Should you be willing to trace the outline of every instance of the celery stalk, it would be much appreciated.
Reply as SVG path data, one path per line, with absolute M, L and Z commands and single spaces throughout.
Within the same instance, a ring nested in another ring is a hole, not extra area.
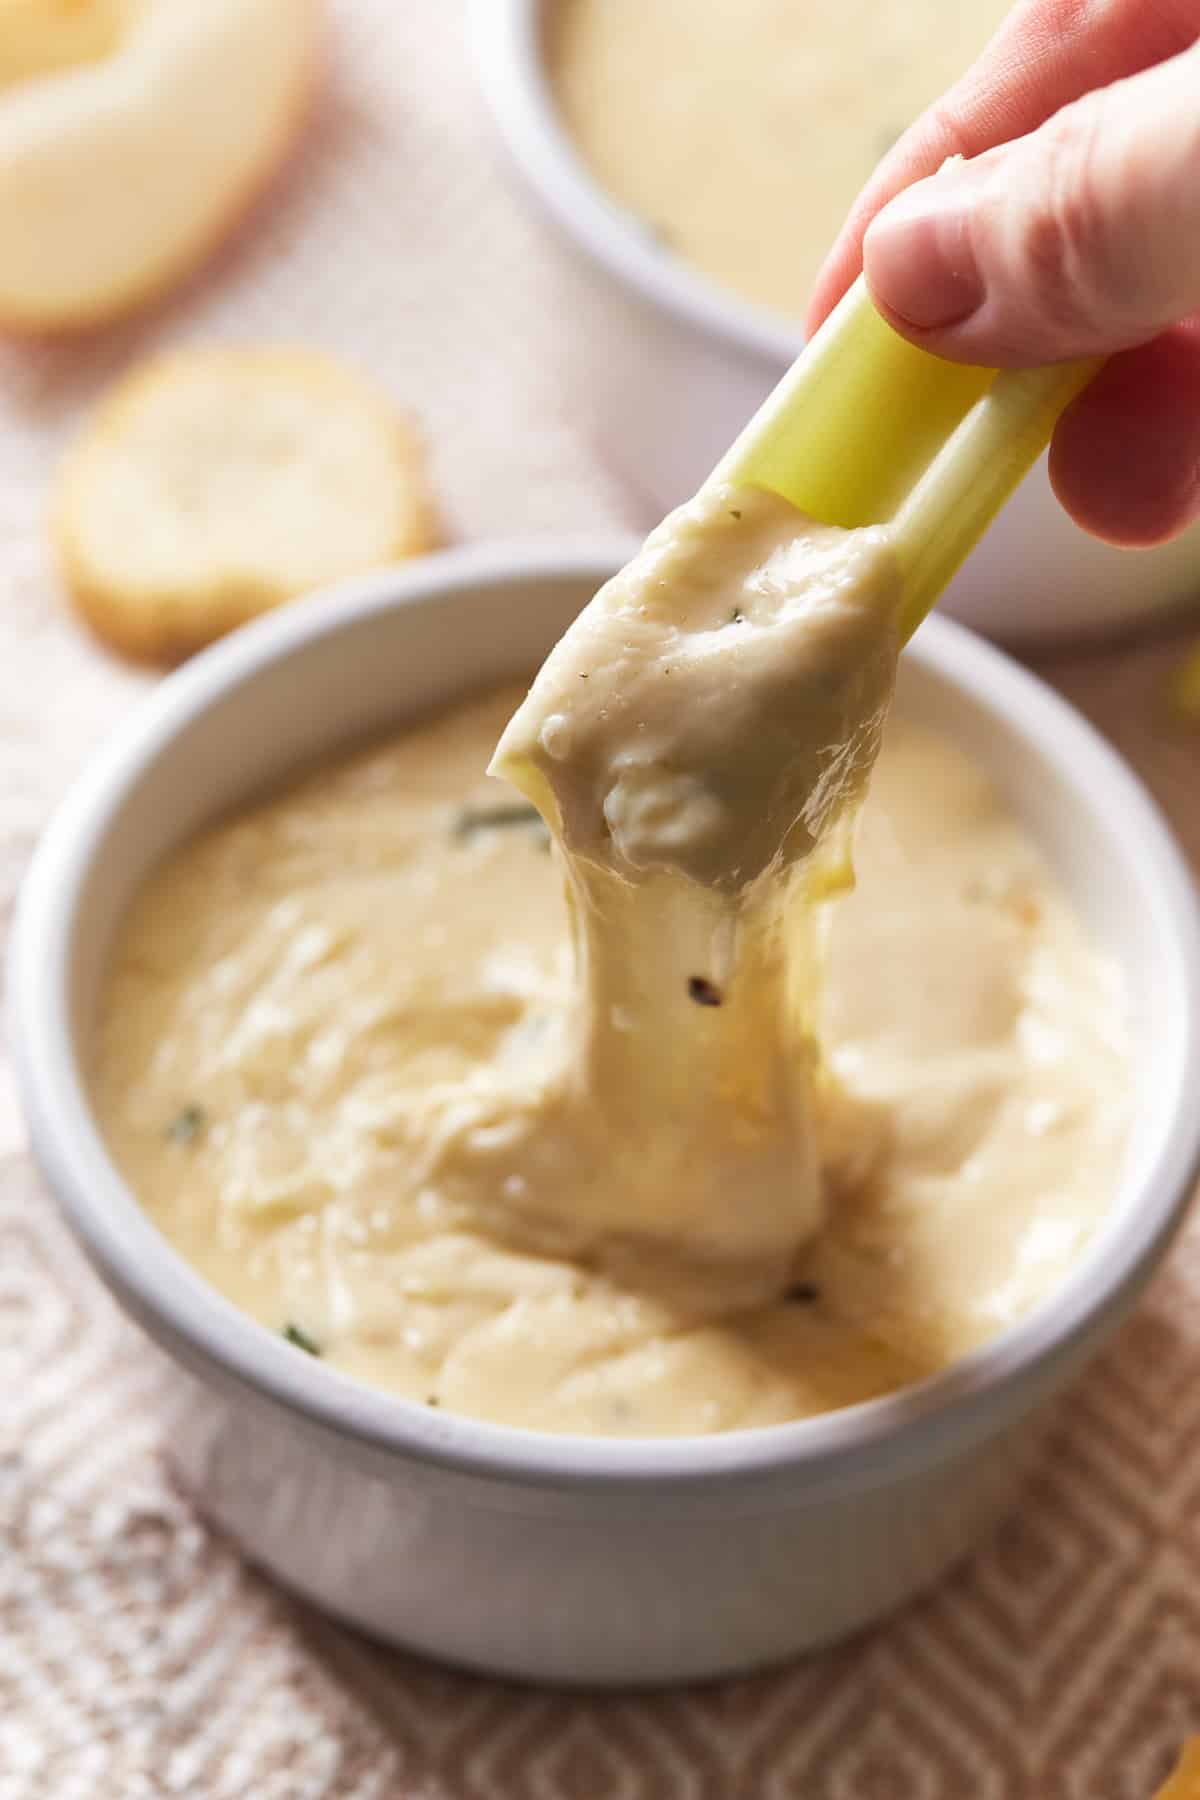
M 875 310 L 861 276 L 723 458 L 710 480 L 769 488 L 815 519 L 845 528 L 890 524 L 904 576 L 901 626 L 907 639 L 1049 442 L 1057 418 L 1099 367 L 1099 361 L 1075 362 L 1026 371 L 1003 371 L 951 363 L 902 340 Z
M 1099 359 L 1053 365 L 1032 371 L 1002 371 L 946 442 L 894 517 L 894 542 L 905 575 L 900 627 L 906 641 L 1049 443 L 1057 419 L 1101 365 Z

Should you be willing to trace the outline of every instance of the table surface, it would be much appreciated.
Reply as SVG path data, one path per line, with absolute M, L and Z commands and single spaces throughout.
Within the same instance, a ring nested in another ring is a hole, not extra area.
M 965 1569 L 880 1631 L 777 1673 L 698 1691 L 636 1697 L 556 1696 L 455 1675 L 370 1646 L 278 1592 L 196 1519 L 168 1479 L 152 1424 L 157 1368 L 67 1241 L 31 1165 L 10 1079 L 0 1053 L 0 1799 L 377 1800 L 965 1800 L 1148 1800 L 1183 1736 L 1200 1728 L 1200 1228 L 1185 1233 L 1137 1314 L 1079 1391 L 1019 1511 Z M 92 398 L 132 357 L 187 339 L 312 341 L 359 361 L 425 424 L 449 533 L 458 538 L 630 529 L 633 505 L 592 453 L 578 378 L 602 332 L 597 299 L 512 192 L 472 85 L 459 0 L 401 8 L 391 0 L 345 0 L 334 6 L 333 65 L 305 148 L 287 177 L 212 270 L 146 318 L 70 346 L 5 346 L 0 360 L 0 932 L 37 833 L 61 791 L 152 679 L 109 658 L 71 620 L 45 550 L 46 485 L 62 445 Z M 1160 694 L 1183 641 L 1169 634 L 1153 641 L 1041 658 L 1041 668 L 1136 764 L 1200 864 L 1200 738 L 1169 727 Z

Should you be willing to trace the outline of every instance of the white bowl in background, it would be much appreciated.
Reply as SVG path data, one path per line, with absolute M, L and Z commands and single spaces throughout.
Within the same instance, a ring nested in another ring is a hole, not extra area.
M 567 238 L 607 283 L 611 318 L 587 368 L 576 368 L 599 448 L 639 499 L 647 526 L 694 493 L 803 345 L 800 324 L 743 300 L 676 257 L 597 183 L 560 121 L 542 51 L 545 18 L 558 0 L 471 0 L 471 34 L 481 83 L 504 141 L 523 180 Z M 1100 543 L 1074 524 L 1054 499 L 1043 458 L 953 582 L 941 604 L 973 626 L 1010 643 L 1025 645 L 1109 633 L 1200 600 L 1200 523 L 1169 544 L 1147 551 L 1122 550 Z
M 474 688 L 529 672 L 629 545 L 451 550 L 282 610 L 240 632 L 166 680 L 117 733 L 47 829 L 22 889 L 9 966 L 13 1051 L 35 1151 L 66 1216 L 102 1278 L 174 1362 L 163 1432 L 169 1455 L 206 1514 L 284 1583 L 365 1631 L 458 1664 L 541 1681 L 626 1685 L 738 1672 L 841 1637 L 895 1607 L 963 1554 L 1009 1503 L 1037 1445 L 1049 1404 L 1094 1354 L 1135 1300 L 1179 1223 L 1200 1150 L 1200 939 L 1190 878 L 1154 806 L 1114 752 L 1061 700 L 998 652 L 947 621 L 928 621 L 904 657 L 897 705 L 955 741 L 989 772 L 1047 854 L 1094 932 L 1123 962 L 1134 1005 L 1136 1121 L 1108 1220 L 1065 1285 L 1022 1323 L 936 1377 L 895 1395 L 807 1421 L 701 1438 L 647 1441 L 545 1435 L 443 1414 L 371 1389 L 296 1351 L 221 1298 L 160 1236 L 108 1155 L 88 1099 L 85 1042 L 114 928 L 153 864 L 207 821 L 307 764 Z

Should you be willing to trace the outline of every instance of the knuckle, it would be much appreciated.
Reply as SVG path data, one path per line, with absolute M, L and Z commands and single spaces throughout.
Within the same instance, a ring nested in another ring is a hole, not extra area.
M 1084 0 L 1028 0 L 1024 10 L 1027 17 L 1035 19 L 1055 40 L 1073 39 L 1093 29 L 1097 21 L 1097 14 L 1105 12 L 1105 0 Z
M 943 159 L 953 155 L 973 156 L 986 145 L 986 140 L 973 118 L 970 107 L 958 103 L 958 89 L 952 89 L 929 107 L 922 119 L 922 137 L 925 143 L 936 147 L 938 155 Z
M 1020 223 L 1014 248 L 1018 266 L 1048 322 L 1067 328 L 1093 325 L 1098 298 L 1102 297 L 1107 256 L 1107 214 L 1098 177 L 1099 121 L 1096 106 L 1076 105 L 1066 108 L 1037 133 L 1039 141 L 1030 158 L 1025 181 L 1026 192 L 1018 196 Z

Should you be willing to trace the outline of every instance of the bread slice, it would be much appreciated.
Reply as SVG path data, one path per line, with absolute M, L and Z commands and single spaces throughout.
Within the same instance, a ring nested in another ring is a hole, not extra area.
M 43 0 L 0 0 L 0 327 L 41 332 L 81 329 L 130 310 L 187 273 L 231 227 L 267 181 L 298 134 L 318 66 L 319 0 Z
M 435 512 L 426 480 L 422 445 L 413 427 L 362 379 L 323 354 L 301 348 L 190 348 L 154 359 L 126 376 L 100 404 L 61 466 L 53 507 L 53 530 L 66 581 L 80 611 L 106 643 L 140 660 L 171 664 L 268 608 L 331 581 L 425 551 L 436 542 Z
M 92 62 L 112 53 L 132 24 L 143 0 L 0 0 L 0 89 L 62 69 Z

